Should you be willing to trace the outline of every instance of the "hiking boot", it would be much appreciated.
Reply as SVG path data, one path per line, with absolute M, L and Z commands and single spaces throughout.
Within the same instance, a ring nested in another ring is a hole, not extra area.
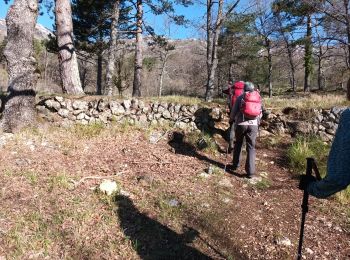
M 230 164 L 230 165 L 227 166 L 227 170 L 234 172 L 235 171 L 238 169 L 238 166 L 234 167 L 234 166 Z

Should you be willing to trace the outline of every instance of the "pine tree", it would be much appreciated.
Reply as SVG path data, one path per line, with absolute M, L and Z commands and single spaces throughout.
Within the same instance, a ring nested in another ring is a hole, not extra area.
M 56 28 L 57 30 L 56 35 L 58 48 L 59 58 L 60 73 L 62 82 L 63 92 L 70 94 L 84 94 L 81 84 L 79 73 L 76 51 L 74 45 L 73 26 L 72 19 L 71 4 L 69 0 L 56 0 L 55 3 Z

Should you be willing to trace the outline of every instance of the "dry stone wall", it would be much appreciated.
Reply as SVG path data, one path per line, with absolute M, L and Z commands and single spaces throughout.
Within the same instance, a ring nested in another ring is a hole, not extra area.
M 102 98 L 97 98 L 90 100 L 67 98 L 56 96 L 57 97 L 42 98 L 37 105 L 37 109 L 42 117 L 48 121 L 59 123 L 60 125 L 69 126 L 76 123 L 85 124 L 101 123 L 105 124 L 109 124 L 113 122 L 120 123 L 125 122 L 142 126 L 171 124 L 178 128 L 190 131 L 198 131 L 219 128 L 225 128 L 225 121 L 227 126 L 228 117 L 224 107 L 203 107 L 199 105 L 187 105 L 175 103 L 161 102 L 146 102 L 142 100 L 135 99 L 113 100 Z M 325 141 L 331 141 L 338 126 L 340 116 L 346 107 L 334 107 L 331 109 L 314 109 L 309 111 L 308 119 L 301 119 L 296 116 L 297 109 L 293 108 L 285 108 L 282 113 L 275 113 L 267 111 L 264 115 L 261 124 L 261 135 L 284 134 L 290 134 L 291 136 L 315 134 Z M 221 127 L 217 126 L 221 123 Z
M 84 100 L 64 98 L 60 96 L 42 99 L 37 105 L 37 109 L 42 118 L 52 122 L 57 122 L 63 125 L 70 125 L 75 123 L 86 124 L 102 123 L 107 124 L 114 122 L 137 124 L 141 126 L 160 125 L 172 122 L 177 127 L 181 129 L 187 129 L 191 131 L 199 129 L 204 124 L 201 124 L 202 119 L 201 110 L 197 105 L 186 105 L 163 102 L 155 102 L 145 103 L 144 101 L 136 99 L 114 100 L 109 100 L 101 98 L 93 100 Z

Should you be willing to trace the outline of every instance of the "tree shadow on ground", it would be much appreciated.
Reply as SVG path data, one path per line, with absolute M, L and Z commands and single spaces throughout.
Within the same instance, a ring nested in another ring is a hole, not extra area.
M 229 141 L 229 133 L 230 129 L 223 130 L 215 127 L 215 122 L 220 122 L 221 118 L 220 116 L 218 119 L 214 119 L 212 115 L 212 110 L 211 108 L 203 107 L 204 108 L 200 108 L 194 113 L 195 119 L 195 123 L 198 129 L 200 129 L 202 132 L 207 134 L 211 136 L 211 137 L 215 135 L 213 134 L 217 134 L 221 135 L 223 139 L 227 142 Z
M 228 154 L 227 155 L 225 159 L 225 163 L 219 162 L 212 159 L 204 155 L 199 153 L 195 147 L 191 144 L 185 141 L 185 136 L 183 133 L 179 132 L 174 132 L 173 131 L 171 140 L 168 143 L 174 150 L 176 154 L 180 154 L 192 157 L 194 157 L 211 165 L 213 165 L 221 169 L 230 174 L 240 178 L 246 178 L 246 173 L 242 174 L 237 171 L 232 169 L 232 153 Z
M 180 154 L 192 157 L 194 157 L 200 160 L 216 166 L 222 169 L 224 169 L 226 165 L 222 163 L 214 160 L 206 156 L 199 153 L 195 147 L 191 144 L 185 141 L 185 136 L 183 133 L 179 132 L 173 132 L 171 140 L 168 143 L 174 150 L 176 154 Z
M 117 206 L 117 214 L 119 218 L 121 227 L 124 233 L 132 242 L 134 247 L 141 259 L 185 259 L 183 260 L 192 259 L 212 259 L 211 257 L 207 256 L 196 249 L 185 244 L 192 242 L 199 234 L 199 232 L 193 229 L 189 229 L 181 235 L 177 233 L 153 219 L 143 214 L 136 208 L 131 199 L 125 196 L 119 195 L 115 199 Z

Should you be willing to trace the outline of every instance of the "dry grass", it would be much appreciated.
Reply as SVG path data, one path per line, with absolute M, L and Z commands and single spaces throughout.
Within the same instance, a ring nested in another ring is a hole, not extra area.
M 13 259 L 134 259 L 148 258 L 142 252 L 142 248 L 148 249 L 147 253 L 154 253 L 153 247 L 168 238 L 172 246 L 203 253 L 215 259 L 268 258 L 277 259 L 284 251 L 278 247 L 272 252 L 265 252 L 264 248 L 276 246 L 270 238 L 271 228 L 275 232 L 288 233 L 293 241 L 298 238 L 296 228 L 299 224 L 295 216 L 299 211 L 300 206 L 293 196 L 298 195 L 293 185 L 285 181 L 286 172 L 279 172 L 266 162 L 268 169 L 274 172 L 270 180 L 265 180 L 254 187 L 245 186 L 241 179 L 223 172 L 221 167 L 215 165 L 212 174 L 207 178 L 199 178 L 200 174 L 208 167 L 207 157 L 214 166 L 215 159 L 222 163 L 224 155 L 213 156 L 209 151 L 199 156 L 170 147 L 164 140 L 156 144 L 150 144 L 144 133 L 130 125 L 121 126 L 121 130 L 115 126 L 107 127 L 95 125 L 82 128 L 80 126 L 67 129 L 47 126 L 27 129 L 15 135 L 4 147 L 0 147 L 0 199 L 1 203 L 0 220 L 0 258 Z M 124 195 L 128 193 L 129 202 L 123 207 L 116 199 L 94 191 L 101 181 L 94 178 L 83 182 L 78 186 L 74 186 L 72 180 L 76 182 L 87 176 L 109 176 L 119 184 Z M 329 246 L 329 252 L 337 257 L 345 252 L 338 249 L 346 242 L 347 233 L 338 234 L 323 232 L 316 234 L 317 241 L 325 241 L 325 237 L 338 242 Z M 275 184 L 275 175 L 281 180 L 277 185 L 286 185 L 280 190 L 270 190 Z M 314 244 L 315 258 L 324 252 Z M 277 225 L 281 216 L 290 224 Z M 179 202 L 178 206 L 168 204 L 173 198 Z M 186 226 L 195 229 L 192 233 L 184 231 Z M 193 143 L 197 140 L 200 136 L 193 136 Z M 275 199 L 285 204 L 277 205 Z M 185 237 L 190 242 L 181 243 Z M 127 231 L 138 232 L 135 236 Z M 274 206 L 272 211 L 266 205 Z M 329 221 L 327 215 L 321 215 Z
M 278 111 L 286 107 L 293 107 L 301 109 L 324 108 L 330 108 L 334 106 L 349 106 L 350 102 L 346 100 L 345 94 L 322 94 L 324 95 L 310 93 L 312 94 L 298 94 L 295 96 L 289 95 L 291 96 L 280 97 L 264 98 L 263 101 L 266 108 Z
M 146 101 L 150 101 L 155 102 L 155 101 L 159 102 L 176 103 L 187 105 L 197 105 L 202 103 L 203 101 L 204 100 L 196 97 L 192 97 L 176 95 L 171 95 L 169 96 L 163 96 L 159 98 L 160 97 L 153 97 L 145 98 Z

